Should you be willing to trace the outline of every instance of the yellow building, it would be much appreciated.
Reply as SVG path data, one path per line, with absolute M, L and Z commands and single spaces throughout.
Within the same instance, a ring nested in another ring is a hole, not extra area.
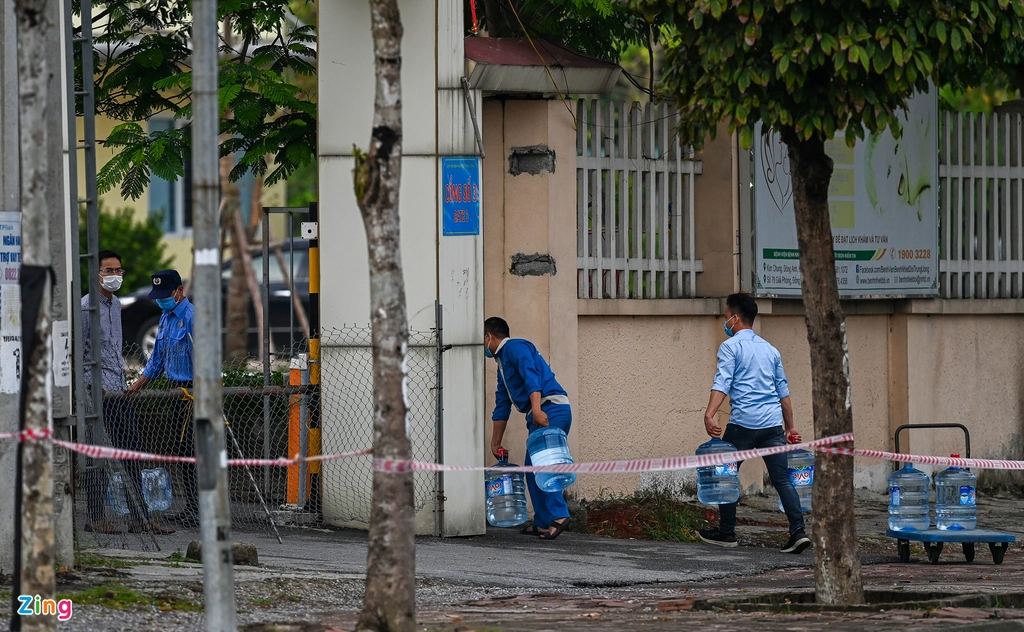
M 191 205 L 188 192 L 190 169 L 186 167 L 186 176 L 175 182 L 169 182 L 153 174 L 150 185 L 139 199 L 124 198 L 117 187 L 99 196 L 101 207 L 107 212 L 126 207 L 133 209 L 137 220 L 142 221 L 151 216 L 159 214 L 164 218 L 164 241 L 173 266 L 183 271 L 190 270 L 193 240 Z M 114 156 L 115 150 L 103 146 L 102 142 L 119 122 L 97 114 L 96 121 L 97 151 L 97 171 Z M 272 186 L 261 188 L 261 206 L 285 206 L 286 187 L 284 182 L 279 182 Z M 255 178 L 250 174 L 238 182 L 242 202 L 243 216 L 247 218 L 251 204 Z M 148 132 L 165 129 L 176 123 L 170 116 L 154 118 L 141 123 Z M 271 228 L 272 238 L 282 238 L 285 230 L 282 216 L 275 216 Z M 79 191 L 85 191 L 85 180 L 84 169 L 79 165 Z M 83 136 L 82 119 L 78 118 L 78 130 L 79 138 Z

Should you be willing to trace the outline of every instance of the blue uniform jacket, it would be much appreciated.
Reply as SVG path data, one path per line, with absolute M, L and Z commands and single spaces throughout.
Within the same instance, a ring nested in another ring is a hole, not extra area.
M 193 346 L 192 339 L 194 323 L 194 307 L 186 297 L 171 312 L 161 314 L 156 343 L 143 374 L 151 380 L 155 380 L 163 373 L 170 381 L 181 382 L 193 382 Z
M 509 419 L 513 402 L 520 413 L 528 413 L 531 409 L 530 394 L 539 391 L 542 398 L 558 395 L 565 397 L 567 392 L 559 385 L 549 365 L 531 342 L 523 339 L 506 338 L 501 344 L 494 356 L 498 365 L 498 380 L 495 397 L 495 406 L 492 416 L 492 421 L 504 421 Z

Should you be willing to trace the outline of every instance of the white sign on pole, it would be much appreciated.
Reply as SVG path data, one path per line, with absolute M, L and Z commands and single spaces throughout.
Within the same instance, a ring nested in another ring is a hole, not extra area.
M 0 393 L 12 394 L 20 392 L 22 366 L 21 309 L 20 284 L 21 250 L 20 212 L 0 212 Z
M 55 320 L 52 324 L 52 365 L 54 386 L 58 388 L 66 388 L 71 386 L 71 343 L 68 320 Z
M 934 91 L 917 95 L 908 101 L 908 111 L 899 114 L 903 130 L 898 140 L 888 130 L 869 136 L 849 149 L 841 132 L 825 146 L 835 165 L 829 189 L 829 207 L 839 291 L 844 298 L 927 296 L 938 295 L 938 105 Z M 754 157 L 754 201 L 755 295 L 798 298 L 801 294 L 801 276 L 793 204 L 793 193 L 787 148 L 775 131 L 762 136 L 760 126 L 755 130 Z

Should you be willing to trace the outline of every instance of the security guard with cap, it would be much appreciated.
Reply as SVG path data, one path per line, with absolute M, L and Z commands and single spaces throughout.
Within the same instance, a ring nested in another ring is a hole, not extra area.
M 194 440 L 192 416 L 193 358 L 194 305 L 186 298 L 180 274 L 175 270 L 163 270 L 152 275 L 152 289 L 148 295 L 162 310 L 154 349 L 143 372 L 127 390 L 127 396 L 136 394 L 163 374 L 175 387 L 183 389 L 184 397 L 175 401 L 174 414 L 178 444 L 178 455 L 183 456 L 194 456 Z M 176 518 L 181 522 L 198 524 L 198 502 L 195 464 L 182 464 L 182 474 L 185 491 L 183 500 L 184 510 Z

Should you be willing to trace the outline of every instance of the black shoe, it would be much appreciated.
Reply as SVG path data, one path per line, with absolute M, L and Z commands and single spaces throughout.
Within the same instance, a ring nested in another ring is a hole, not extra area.
M 803 530 L 791 535 L 788 542 L 786 544 L 781 550 L 781 552 L 786 553 L 799 554 L 811 546 L 812 542 Z
M 736 548 L 738 544 L 735 533 L 723 533 L 717 528 L 712 529 L 698 530 L 699 537 L 706 543 L 725 548 Z

